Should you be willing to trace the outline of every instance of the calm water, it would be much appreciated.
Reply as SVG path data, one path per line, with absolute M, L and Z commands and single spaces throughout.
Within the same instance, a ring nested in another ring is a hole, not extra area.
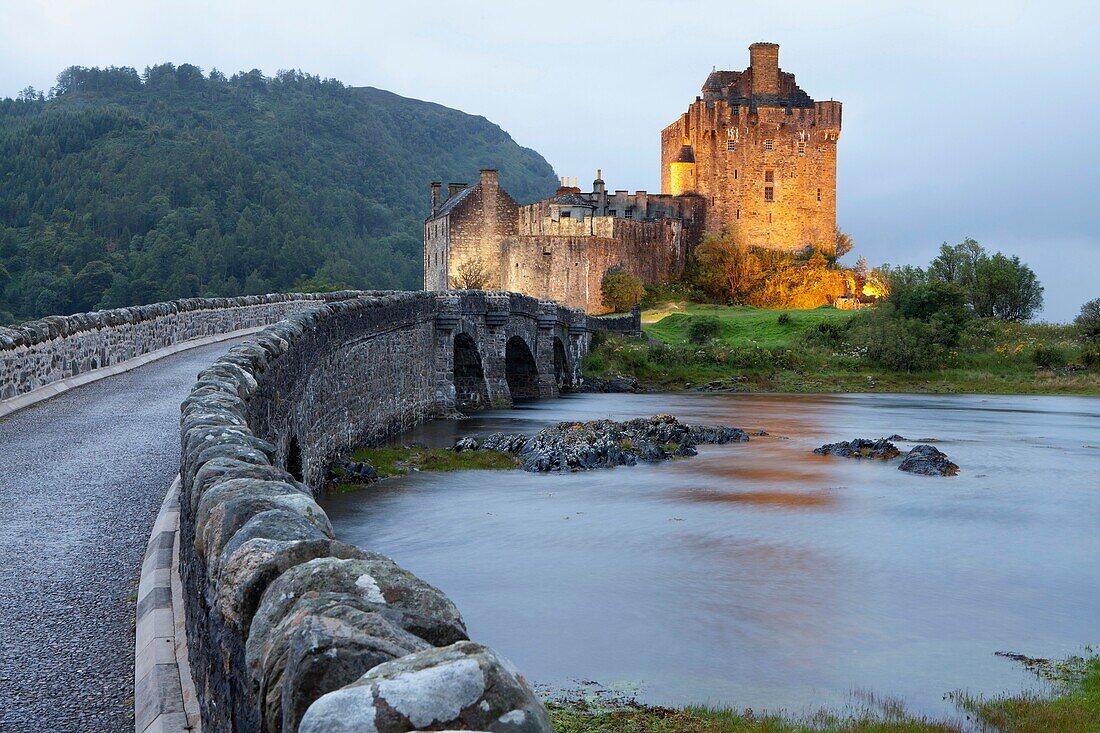
M 913 712 L 945 714 L 953 709 L 942 695 L 957 688 L 987 694 L 1031 686 L 1031 677 L 993 652 L 1005 650 L 1036 656 L 1065 656 L 1100 638 L 1100 399 L 1053 397 L 905 396 L 581 395 L 424 427 L 402 438 L 447 445 L 459 434 L 536 430 L 559 419 L 629 418 L 667 411 L 686 421 L 766 430 L 776 436 L 730 446 L 703 446 L 695 459 L 566 475 L 533 475 L 520 471 L 417 474 L 324 502 L 340 538 L 384 553 L 449 594 L 467 620 L 471 636 L 510 657 L 532 681 L 566 688 L 584 679 L 636 688 L 644 700 L 668 704 L 697 702 L 798 711 L 849 704 L 860 689 L 901 698 Z M 827 441 L 894 434 L 933 439 L 962 469 L 956 478 L 912 477 L 887 464 L 814 456 L 811 449 Z

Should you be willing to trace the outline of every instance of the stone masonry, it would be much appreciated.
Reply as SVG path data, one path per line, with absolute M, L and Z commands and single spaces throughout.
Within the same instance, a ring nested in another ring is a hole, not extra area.
M 192 339 L 271 324 L 294 312 L 328 301 L 359 296 L 362 290 L 322 294 L 281 294 L 227 298 L 196 298 L 67 316 L 50 316 L 10 328 L 0 327 L 0 399 L 8 399 L 54 382 L 118 363 Z
M 704 235 L 729 228 L 747 246 L 794 251 L 815 247 L 829 252 L 835 247 L 837 143 L 841 126 L 841 102 L 812 100 L 779 65 L 779 46 L 767 42 L 750 46 L 750 66 L 743 71 L 713 71 L 689 109 L 661 133 L 662 193 L 608 191 L 599 170 L 589 193 L 564 179 L 553 197 L 520 206 L 501 186 L 496 170 L 482 170 L 478 184 L 451 183 L 444 196 L 441 183 L 432 183 L 432 212 L 424 226 L 424 286 L 426 290 L 474 287 L 516 291 L 594 313 L 605 313 L 600 284 L 609 271 L 624 271 L 649 284 L 678 278 Z
M 339 542 L 314 495 L 332 458 L 352 447 L 385 438 L 416 423 L 455 410 L 458 378 L 482 385 L 464 390 L 503 403 L 519 396 L 548 396 L 579 377 L 578 367 L 593 329 L 638 330 L 638 315 L 599 320 L 558 305 L 515 294 L 478 292 L 398 293 L 333 301 L 287 317 L 237 346 L 202 373 L 181 409 L 180 563 L 190 662 L 200 703 L 203 729 L 209 732 L 398 731 L 454 729 L 551 733 L 548 715 L 518 670 L 490 650 L 469 641 L 460 614 L 443 594 L 383 557 Z
M 841 102 L 815 101 L 796 85 L 795 76 L 778 68 L 779 46 L 770 42 L 750 45 L 750 65 L 745 71 L 713 71 L 707 79 L 700 94 L 681 117 L 664 129 L 661 135 L 662 189 L 673 194 L 692 192 L 706 198 L 705 230 L 712 233 L 729 226 L 746 245 L 795 251 L 812 245 L 832 250 L 836 225 L 836 182 L 837 144 L 841 128 Z

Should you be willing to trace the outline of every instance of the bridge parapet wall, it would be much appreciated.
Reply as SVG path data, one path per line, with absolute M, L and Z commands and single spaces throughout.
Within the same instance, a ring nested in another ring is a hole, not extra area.
M 15 397 L 55 382 L 119 363 L 193 339 L 272 324 L 294 312 L 328 302 L 360 296 L 363 291 L 344 291 L 324 294 L 291 293 L 227 298 L 196 298 L 66 316 L 51 316 L 10 327 L 0 327 L 0 400 Z
M 180 552 L 190 656 L 206 731 L 271 732 L 354 730 L 404 731 L 436 727 L 525 732 L 552 731 L 546 711 L 516 670 L 485 647 L 469 642 L 461 617 L 446 595 L 381 556 L 339 542 L 314 496 L 332 459 L 356 446 L 381 441 L 424 420 L 453 412 L 456 336 L 462 333 L 476 346 L 490 391 L 508 399 L 507 346 L 523 343 L 536 367 L 540 390 L 556 394 L 559 385 L 542 376 L 554 372 L 555 338 L 568 353 L 568 369 L 577 375 L 591 332 L 612 322 L 519 295 L 472 291 L 452 293 L 396 293 L 332 301 L 287 317 L 236 346 L 203 373 L 182 406 Z

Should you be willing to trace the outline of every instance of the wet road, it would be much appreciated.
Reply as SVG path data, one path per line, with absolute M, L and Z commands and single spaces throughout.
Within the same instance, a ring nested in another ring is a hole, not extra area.
M 229 341 L 178 353 L 135 370 L 76 389 L 0 420 L 0 731 L 133 731 L 134 619 L 141 563 L 152 522 L 179 465 L 178 407 L 198 373 L 235 342 Z

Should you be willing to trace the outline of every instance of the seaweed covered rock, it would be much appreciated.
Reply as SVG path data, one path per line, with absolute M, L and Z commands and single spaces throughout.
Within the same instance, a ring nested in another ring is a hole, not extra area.
M 601 420 L 585 422 L 564 422 L 544 429 L 525 442 L 519 454 L 524 460 L 524 469 L 531 472 L 573 471 L 622 465 L 635 465 L 638 461 L 655 462 L 698 454 L 696 447 L 699 443 L 720 444 L 750 440 L 748 434 L 742 429 L 717 426 L 694 426 L 682 423 L 672 416 L 663 414 L 647 418 L 639 418 L 625 421 Z
M 815 449 L 814 453 L 820 455 L 833 455 L 841 457 L 856 458 L 891 459 L 900 455 L 899 449 L 885 437 L 875 440 L 864 438 L 855 438 L 850 441 L 827 444 Z
M 483 450 L 491 450 L 519 454 L 526 445 L 529 439 L 526 435 L 520 433 L 514 434 L 507 434 L 498 432 L 490 435 L 482 440 L 480 447 Z
M 953 476 L 957 474 L 959 469 L 958 465 L 950 461 L 946 454 L 933 446 L 925 444 L 921 444 L 913 447 L 905 457 L 899 466 L 899 470 L 921 475 L 934 476 Z

